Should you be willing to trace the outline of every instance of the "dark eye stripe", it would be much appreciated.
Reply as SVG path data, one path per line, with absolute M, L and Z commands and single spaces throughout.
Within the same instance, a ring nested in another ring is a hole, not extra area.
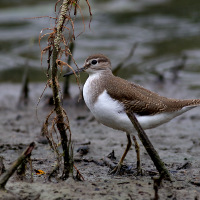
M 106 59 L 100 58 L 99 60 L 98 58 L 98 63 L 104 62 L 108 62 L 108 60 Z

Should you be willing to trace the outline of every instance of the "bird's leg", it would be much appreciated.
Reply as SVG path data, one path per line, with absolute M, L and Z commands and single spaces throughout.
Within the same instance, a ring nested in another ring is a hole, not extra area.
M 128 141 L 126 148 L 123 155 L 122 156 L 117 166 L 110 172 L 108 173 L 111 174 L 120 174 L 120 170 L 122 166 L 122 164 L 130 148 L 132 144 L 130 134 L 127 133 L 127 137 Z
M 142 172 L 140 158 L 140 147 L 135 136 L 132 136 L 133 140 L 135 144 L 135 149 L 137 157 L 137 175 L 142 175 Z

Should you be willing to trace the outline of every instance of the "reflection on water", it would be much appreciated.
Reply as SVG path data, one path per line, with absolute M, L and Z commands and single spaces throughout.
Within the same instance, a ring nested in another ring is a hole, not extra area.
M 138 46 L 132 59 L 125 64 L 124 70 L 120 72 L 120 76 L 132 78 L 129 75 L 139 74 L 146 72 L 155 75 L 155 71 L 161 73 L 165 70 L 169 69 L 180 60 L 183 55 L 187 56 L 185 67 L 182 70 L 181 76 L 188 75 L 193 79 L 193 72 L 200 73 L 199 57 L 200 49 L 200 11 L 200 0 L 143 0 L 139 1 L 127 0 L 120 0 L 100 1 L 96 0 L 91 2 L 93 11 L 93 18 L 90 31 L 87 25 L 86 32 L 76 39 L 76 47 L 74 56 L 79 66 L 81 66 L 85 58 L 90 54 L 96 52 L 100 52 L 109 56 L 114 67 L 127 55 L 134 44 L 138 42 Z M 26 1 L 22 0 L 8 4 L 6 0 L 0 2 L 0 70 L 7 70 L 0 73 L 0 81 L 6 81 L 5 75 L 9 74 L 9 70 L 13 68 L 20 69 L 27 65 L 33 70 L 36 69 L 32 76 L 33 81 L 37 75 L 41 67 L 40 60 L 40 51 L 38 43 L 38 38 L 40 31 L 44 28 L 52 28 L 54 22 L 48 18 L 32 19 L 25 19 L 28 18 L 42 16 L 52 16 L 54 11 L 54 1 Z M 84 29 L 80 18 L 76 22 L 76 35 Z M 47 44 L 43 39 L 42 45 L 43 47 Z M 46 64 L 44 57 L 43 65 L 45 68 Z M 83 13 L 87 13 L 86 5 Z M 21 80 L 20 73 L 15 74 L 19 74 L 19 78 L 15 80 Z M 11 80 L 11 77 L 6 79 Z

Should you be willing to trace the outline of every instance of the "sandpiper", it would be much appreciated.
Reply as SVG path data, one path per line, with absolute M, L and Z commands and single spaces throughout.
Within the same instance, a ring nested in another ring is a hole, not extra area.
M 131 134 L 133 137 L 136 130 L 127 115 L 127 111 L 132 111 L 143 129 L 151 129 L 169 121 L 179 115 L 195 107 L 200 105 L 200 99 L 195 99 L 183 100 L 167 98 L 159 95 L 156 93 L 148 90 L 136 84 L 115 76 L 112 73 L 110 60 L 104 55 L 100 54 L 96 54 L 88 57 L 85 62 L 83 67 L 74 72 L 79 72 L 83 71 L 87 72 L 89 76 L 83 88 L 83 96 L 86 104 L 96 119 L 101 123 L 109 127 L 126 132 L 128 142 L 125 151 L 116 168 L 111 172 L 115 173 L 118 172 L 122 165 L 124 159 L 131 146 Z M 64 75 L 65 76 L 73 74 L 73 71 Z M 137 142 L 134 138 L 135 144 Z

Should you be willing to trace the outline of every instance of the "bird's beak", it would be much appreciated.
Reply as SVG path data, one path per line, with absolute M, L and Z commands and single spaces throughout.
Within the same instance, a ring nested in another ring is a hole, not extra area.
M 85 69 L 85 67 L 81 67 L 83 68 L 80 68 L 76 70 L 69 72 L 63 75 L 63 77 L 69 76 L 73 74 L 77 74 L 84 71 Z

